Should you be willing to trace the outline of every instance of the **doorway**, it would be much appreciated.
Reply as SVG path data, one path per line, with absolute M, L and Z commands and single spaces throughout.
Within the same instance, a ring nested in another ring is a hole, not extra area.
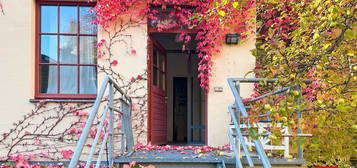
M 173 132 L 173 138 L 172 142 L 179 143 L 183 143 L 187 142 L 187 111 L 188 105 L 187 82 L 187 78 L 185 77 L 173 77 Z
M 206 96 L 204 91 L 200 88 L 197 69 L 199 60 L 195 51 L 196 43 L 193 39 L 185 46 L 186 50 L 182 50 L 183 42 L 178 40 L 180 35 L 176 33 L 150 33 L 149 52 L 149 57 L 148 61 L 149 69 L 149 116 L 148 123 L 149 131 L 148 140 L 153 144 L 162 145 L 166 144 L 185 145 L 202 145 L 206 143 L 205 139 L 206 131 Z M 194 40 L 195 34 L 190 34 Z

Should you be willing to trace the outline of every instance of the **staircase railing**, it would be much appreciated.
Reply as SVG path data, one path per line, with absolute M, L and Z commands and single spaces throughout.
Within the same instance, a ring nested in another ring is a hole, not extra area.
M 229 112 L 232 122 L 232 127 L 229 131 L 229 135 L 230 143 L 233 149 L 235 155 L 236 161 L 236 168 L 243 168 L 242 164 L 240 160 L 241 156 L 240 151 L 240 147 L 242 146 L 245 156 L 250 167 L 254 166 L 250 153 L 248 149 L 248 143 L 242 132 L 243 127 L 240 125 L 245 125 L 244 129 L 245 128 L 251 128 L 255 126 L 249 125 L 249 120 L 245 120 L 245 124 L 241 124 L 242 117 L 248 119 L 250 115 L 246 112 L 248 107 L 244 105 L 240 95 L 240 83 L 252 83 L 265 82 L 269 83 L 276 82 L 277 79 L 251 78 L 229 78 L 228 83 L 233 94 L 235 100 L 234 105 L 228 107 Z M 299 92 L 297 103 L 300 104 L 301 102 L 301 89 L 299 85 L 292 85 L 294 86 L 285 87 L 268 93 L 257 97 L 250 100 L 247 102 L 254 102 L 260 100 L 269 96 L 283 93 L 289 90 L 289 89 L 296 88 Z M 253 143 L 264 168 L 270 168 L 271 166 L 270 162 L 264 151 L 265 150 L 260 140 L 254 138 Z M 311 134 L 303 134 L 300 125 L 300 120 L 302 116 L 300 111 L 296 109 L 298 122 L 297 124 L 298 132 L 298 136 L 311 136 Z M 302 146 L 301 142 L 298 142 L 298 159 L 303 159 L 303 153 Z M 267 117 L 269 121 L 270 110 L 268 113 L 260 115 L 259 117 Z M 283 135 L 286 136 L 292 136 L 290 135 Z M 308 83 L 309 81 L 305 81 Z
M 120 135 L 120 154 L 128 154 L 132 153 L 134 144 L 131 123 L 131 118 L 132 102 L 131 98 L 127 96 L 113 80 L 108 77 L 105 77 L 98 93 L 94 104 L 85 124 L 78 142 L 77 143 L 75 151 L 70 161 L 69 168 L 75 168 L 77 165 L 81 156 L 84 147 L 87 140 L 95 119 L 98 114 L 98 109 L 104 102 L 108 102 L 105 106 L 99 123 L 97 127 L 96 133 L 91 145 L 87 158 L 85 168 L 89 168 L 92 163 L 97 144 L 100 138 L 102 138 L 100 148 L 97 159 L 95 168 L 99 168 L 101 164 L 103 155 L 106 147 L 107 147 L 107 154 L 108 164 L 110 167 L 113 166 L 114 140 L 113 142 L 114 135 Z M 121 127 L 118 133 L 114 133 L 114 121 L 121 122 Z M 119 113 L 122 117 L 115 121 L 114 115 L 114 111 Z M 114 99 L 114 93 L 120 93 L 119 98 Z M 108 89 L 109 94 L 108 97 L 103 97 Z M 105 134 L 103 139 L 103 133 Z

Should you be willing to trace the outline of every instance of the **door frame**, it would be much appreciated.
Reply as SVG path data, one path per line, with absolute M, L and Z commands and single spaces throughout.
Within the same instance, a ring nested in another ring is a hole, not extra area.
M 148 91 L 147 96 L 148 94 L 147 100 L 148 98 L 147 105 L 148 114 L 147 119 L 147 142 L 151 142 L 152 137 L 151 132 L 151 122 L 152 110 L 151 112 L 152 106 L 152 76 L 152 57 L 152 53 L 151 53 L 153 49 L 152 46 L 153 41 L 151 35 L 154 33 L 176 33 L 174 34 L 181 33 L 190 33 L 194 34 L 198 33 L 198 30 L 194 29 L 182 29 L 180 28 L 168 30 L 158 31 L 157 29 L 151 28 L 148 24 L 147 27 L 147 32 L 148 30 L 147 37 L 147 83 Z M 208 93 L 206 92 L 204 96 L 204 100 L 205 100 L 204 104 L 205 108 L 204 110 L 205 120 L 205 138 L 204 136 L 206 146 L 208 143 Z M 167 61 L 166 63 L 166 70 L 167 68 Z M 167 77 L 165 80 L 168 81 Z M 167 81 L 165 83 L 167 86 Z

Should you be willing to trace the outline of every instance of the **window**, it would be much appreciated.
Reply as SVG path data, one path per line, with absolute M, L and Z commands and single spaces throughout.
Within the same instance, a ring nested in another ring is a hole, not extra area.
M 87 12 L 93 6 L 88 6 L 88 3 L 57 3 L 40 3 L 38 7 L 38 12 L 37 47 L 38 51 L 36 55 L 36 98 L 67 98 L 88 99 L 95 98 L 97 89 L 97 61 L 96 61 L 97 27 L 91 23 L 95 18 L 94 14 Z
M 166 74 L 165 65 L 165 54 L 163 50 L 161 50 L 156 46 L 154 46 L 153 51 L 153 85 L 163 90 L 166 90 L 165 81 L 165 72 Z

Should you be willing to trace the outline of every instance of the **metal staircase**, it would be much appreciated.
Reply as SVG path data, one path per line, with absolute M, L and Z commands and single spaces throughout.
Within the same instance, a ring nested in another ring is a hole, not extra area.
M 233 94 L 234 98 L 234 104 L 228 107 L 229 114 L 232 122 L 230 126 L 229 135 L 230 144 L 233 152 L 235 156 L 236 164 L 236 168 L 243 168 L 241 160 L 242 155 L 241 152 L 241 146 L 243 149 L 244 156 L 246 159 L 249 167 L 253 167 L 254 165 L 252 158 L 252 154 L 249 149 L 253 147 L 255 148 L 255 151 L 264 168 L 270 168 L 271 164 L 264 150 L 283 150 L 286 158 L 289 154 L 289 139 L 290 135 L 287 127 L 281 127 L 283 135 L 283 141 L 282 146 L 277 146 L 267 145 L 266 143 L 271 141 L 267 136 L 272 133 L 268 132 L 264 134 L 259 135 L 259 134 L 252 138 L 245 130 L 252 128 L 255 128 L 259 130 L 258 133 L 262 133 L 266 126 L 270 121 L 269 114 L 270 116 L 270 110 L 266 114 L 262 114 L 257 117 L 266 117 L 267 120 L 265 124 L 260 123 L 252 125 L 249 124 L 249 115 L 247 112 L 247 108 L 251 108 L 249 106 L 245 106 L 241 98 L 240 93 L 240 84 L 243 83 L 276 82 L 277 79 L 249 78 L 229 78 L 228 83 Z M 272 95 L 280 94 L 284 93 L 290 89 L 298 89 L 300 94 L 296 103 L 300 104 L 301 98 L 301 89 L 299 85 L 294 85 L 273 91 L 252 99 L 247 102 L 254 102 L 268 97 Z M 313 136 L 310 134 L 303 134 L 300 128 L 300 120 L 302 116 L 300 111 L 297 110 L 298 130 L 298 136 L 302 137 L 306 137 Z M 298 159 L 303 159 L 303 155 L 302 144 L 298 141 Z
M 260 138 L 252 138 L 245 130 L 252 128 L 262 129 L 259 124 L 251 125 L 249 123 L 247 110 L 250 106 L 245 106 L 240 96 L 239 89 L 241 83 L 271 82 L 275 82 L 277 79 L 269 79 L 271 80 L 256 78 L 231 78 L 227 80 L 234 97 L 234 104 L 228 107 L 229 114 L 231 118 L 231 123 L 229 131 L 229 139 L 234 158 L 228 157 L 201 158 L 182 159 L 178 157 L 170 158 L 166 160 L 160 160 L 155 158 L 150 161 L 149 159 L 139 159 L 131 156 L 140 154 L 136 152 L 132 154 L 134 145 L 131 124 L 131 114 L 132 102 L 131 98 L 127 96 L 113 80 L 108 77 L 105 77 L 97 96 L 96 100 L 89 115 L 68 167 L 73 168 L 77 167 L 78 163 L 87 140 L 92 127 L 96 126 L 96 133 L 94 139 L 91 140 L 90 149 L 86 153 L 87 159 L 84 168 L 88 168 L 94 165 L 95 168 L 99 168 L 103 165 L 107 165 L 110 167 L 129 162 L 134 160 L 144 163 L 157 163 L 158 167 L 168 167 L 169 163 L 172 167 L 177 167 L 176 164 L 189 165 L 192 167 L 199 167 L 199 165 L 211 167 L 215 164 L 217 168 L 233 167 L 234 163 L 236 168 L 241 168 L 247 164 L 250 168 L 261 163 L 264 168 L 270 168 L 271 164 L 264 150 L 270 149 L 266 142 L 270 141 L 266 139 L 267 135 L 261 135 Z M 300 89 L 299 85 L 295 85 L 290 87 L 286 87 L 263 95 L 248 101 L 253 102 L 277 94 L 283 93 L 291 88 Z M 300 111 L 296 111 L 298 119 L 298 136 L 312 136 L 309 134 L 303 134 L 300 128 L 300 123 L 301 115 Z M 302 144 L 298 145 L 298 159 L 302 159 Z M 289 147 L 289 143 L 285 141 L 285 147 L 275 148 L 279 150 L 284 150 Z M 121 122 L 122 128 L 114 128 L 114 123 Z M 283 136 L 288 138 L 292 135 L 284 131 Z M 269 111 L 265 114 L 259 116 L 269 118 Z M 287 149 L 284 154 L 287 155 L 290 150 Z M 94 162 L 94 154 L 98 161 Z M 105 109 L 99 113 L 99 108 Z M 99 122 L 94 122 L 97 116 Z M 101 161 L 106 156 L 106 162 Z M 301 100 L 301 93 L 298 102 L 298 104 Z M 254 153 L 250 150 L 254 148 Z M 246 160 L 242 160 L 243 156 Z M 97 145 L 100 146 L 98 150 Z
M 105 77 L 103 82 L 99 91 L 91 112 L 90 112 L 84 128 L 81 135 L 76 147 L 75 151 L 70 161 L 69 168 L 73 168 L 77 167 L 77 165 L 90 132 L 94 122 L 96 116 L 101 115 L 99 123 L 97 126 L 95 137 L 92 141 L 85 166 L 85 168 L 88 168 L 94 164 L 95 164 L 95 168 L 101 167 L 103 155 L 106 149 L 107 161 L 106 165 L 113 166 L 114 157 L 113 154 L 114 150 L 114 146 L 119 147 L 120 153 L 122 155 L 130 155 L 133 151 L 134 142 L 133 141 L 133 135 L 131 125 L 131 114 L 132 102 L 131 98 L 126 96 L 125 93 L 120 88 L 113 80 L 108 77 Z M 96 147 L 100 139 L 100 146 L 99 151 L 96 162 L 93 162 L 94 156 L 94 152 L 95 154 L 97 149 Z M 98 110 L 102 104 L 106 103 L 103 113 L 98 114 Z M 117 129 L 114 128 L 114 122 L 121 123 L 122 127 Z M 120 144 L 114 144 L 114 137 L 119 137 Z M 109 96 L 104 96 L 106 92 Z M 114 112 L 118 113 L 117 116 Z M 116 98 L 115 95 L 119 95 Z

